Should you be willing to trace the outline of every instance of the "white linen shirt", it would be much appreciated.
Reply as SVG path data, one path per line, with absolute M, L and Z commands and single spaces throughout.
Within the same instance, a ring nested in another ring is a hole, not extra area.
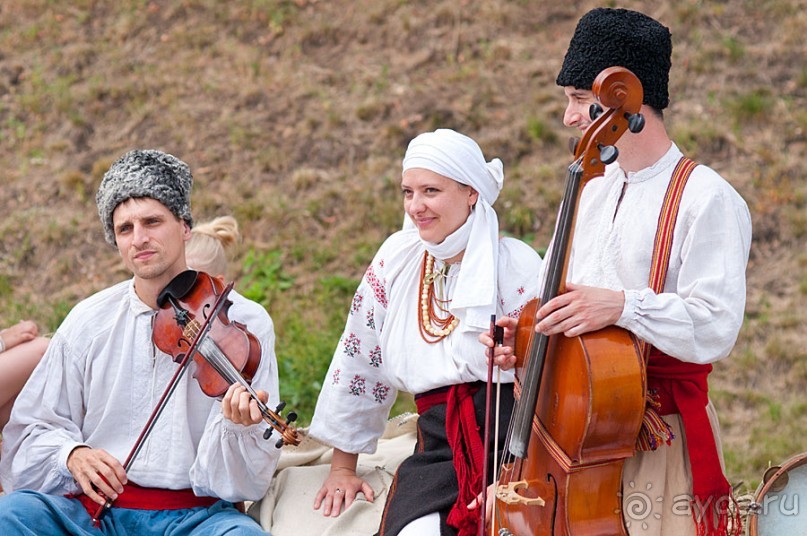
M 660 211 L 672 173 L 683 153 L 673 143 L 665 155 L 651 167 L 626 175 L 617 162 L 608 166 L 603 176 L 592 180 L 584 188 L 579 207 L 567 281 L 578 284 L 624 291 L 625 304 L 617 325 L 632 332 L 664 352 L 683 361 L 706 364 L 726 357 L 734 345 L 743 320 L 746 292 L 745 274 L 751 239 L 751 219 L 746 203 L 727 181 L 709 167 L 698 164 L 688 181 L 681 199 L 664 291 L 657 295 L 648 286 L 656 230 Z
M 390 236 L 380 248 L 355 294 L 343 334 L 338 344 L 318 400 L 310 430 L 311 435 L 322 442 L 349 453 L 373 453 L 398 391 L 420 393 L 444 386 L 487 380 L 485 348 L 477 339 L 482 330 L 468 327 L 458 312 L 459 325 L 450 335 L 433 344 L 425 343 L 420 334 L 420 274 L 425 249 L 415 229 L 406 229 Z M 536 297 L 542 262 L 540 256 L 527 244 L 511 238 L 501 238 L 499 243 L 497 315 L 517 318 L 527 301 Z M 452 265 L 445 280 L 447 297 L 451 296 L 460 269 L 473 269 L 458 263 Z M 513 382 L 512 372 L 502 373 L 502 382 Z M 434 272 L 440 271 L 445 263 L 435 259 Z
M 66 459 L 72 450 L 82 445 L 104 450 L 123 463 L 178 366 L 170 357 L 154 347 L 151 337 L 155 311 L 139 299 L 134 290 L 134 279 L 119 283 L 84 300 L 71 311 L 53 337 L 48 350 L 15 402 L 10 421 L 3 431 L 3 452 L 0 461 L 0 480 L 5 490 L 32 489 L 51 494 L 78 493 L 80 489 L 67 468 Z M 267 441 L 262 436 L 266 425 L 243 426 L 223 418 L 220 401 L 204 394 L 193 376 L 196 364 L 191 362 L 127 474 L 129 480 L 141 486 L 168 489 L 192 488 L 197 496 L 212 496 L 231 501 L 256 500 L 266 495 L 280 452 L 275 446 L 276 436 Z M 264 308 L 232 291 L 229 296 L 233 303 L 227 316 L 246 325 L 262 344 L 262 359 L 251 385 L 269 393 L 270 405 L 278 402 L 278 382 L 272 321 Z

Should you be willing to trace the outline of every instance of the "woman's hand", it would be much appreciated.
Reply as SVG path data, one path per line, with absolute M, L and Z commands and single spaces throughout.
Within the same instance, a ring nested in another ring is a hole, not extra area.
M 322 506 L 324 516 L 337 517 L 353 503 L 358 492 L 362 492 L 370 503 L 374 501 L 374 491 L 368 483 L 356 475 L 357 454 L 347 453 L 335 448 L 330 472 L 315 498 L 313 507 L 316 511 Z
M 493 508 L 495 497 L 495 483 L 490 485 L 489 485 L 486 491 L 485 506 L 485 526 L 489 528 L 492 517 Z M 481 492 L 472 502 L 467 505 L 468 510 L 474 510 L 481 505 L 482 497 Z
M 504 328 L 503 346 L 494 346 L 494 342 L 489 332 L 484 332 L 479 335 L 478 339 L 486 348 L 486 355 L 489 362 L 490 356 L 490 348 L 493 348 L 494 356 L 494 365 L 499 367 L 503 370 L 510 370 L 516 365 L 516 357 L 514 353 L 515 339 L 518 323 L 517 319 L 509 317 L 501 317 L 496 321 L 496 325 Z

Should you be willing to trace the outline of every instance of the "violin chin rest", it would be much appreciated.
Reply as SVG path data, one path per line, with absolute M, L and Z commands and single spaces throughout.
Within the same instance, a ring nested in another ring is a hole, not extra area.
M 161 309 L 169 297 L 180 299 L 184 297 L 194 286 L 198 276 L 199 272 L 189 269 L 179 274 L 172 279 L 159 294 L 157 298 L 157 304 Z

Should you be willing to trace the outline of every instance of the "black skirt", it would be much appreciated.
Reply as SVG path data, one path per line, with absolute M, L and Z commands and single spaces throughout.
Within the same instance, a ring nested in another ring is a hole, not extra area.
M 453 454 L 449 446 L 445 427 L 446 413 L 446 403 L 434 405 L 418 417 L 417 425 L 418 436 L 414 454 L 401 463 L 392 482 L 377 536 L 396 536 L 408 523 L 435 512 L 440 514 L 441 536 L 456 536 L 457 531 L 445 522 L 458 496 L 458 484 L 453 462 Z M 499 417 L 499 451 L 496 455 L 500 460 L 514 403 L 513 384 L 502 384 Z M 483 382 L 474 385 L 479 387 L 473 397 L 480 437 L 484 440 L 484 431 L 486 388 Z M 488 485 L 492 483 L 493 449 L 493 444 L 490 448 Z M 492 401 L 495 410 L 495 385 Z

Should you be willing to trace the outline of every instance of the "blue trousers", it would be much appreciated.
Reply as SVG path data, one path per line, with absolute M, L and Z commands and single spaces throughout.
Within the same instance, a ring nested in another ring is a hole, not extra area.
M 256 521 L 240 512 L 229 502 L 220 501 L 209 507 L 159 511 L 127 509 L 114 507 L 102 518 L 100 527 L 93 526 L 90 516 L 78 500 L 21 489 L 0 498 L 0 532 L 3 536 L 20 535 L 42 536 L 61 535 L 91 536 L 112 535 L 118 536 L 161 535 L 172 536 L 267 535 Z

